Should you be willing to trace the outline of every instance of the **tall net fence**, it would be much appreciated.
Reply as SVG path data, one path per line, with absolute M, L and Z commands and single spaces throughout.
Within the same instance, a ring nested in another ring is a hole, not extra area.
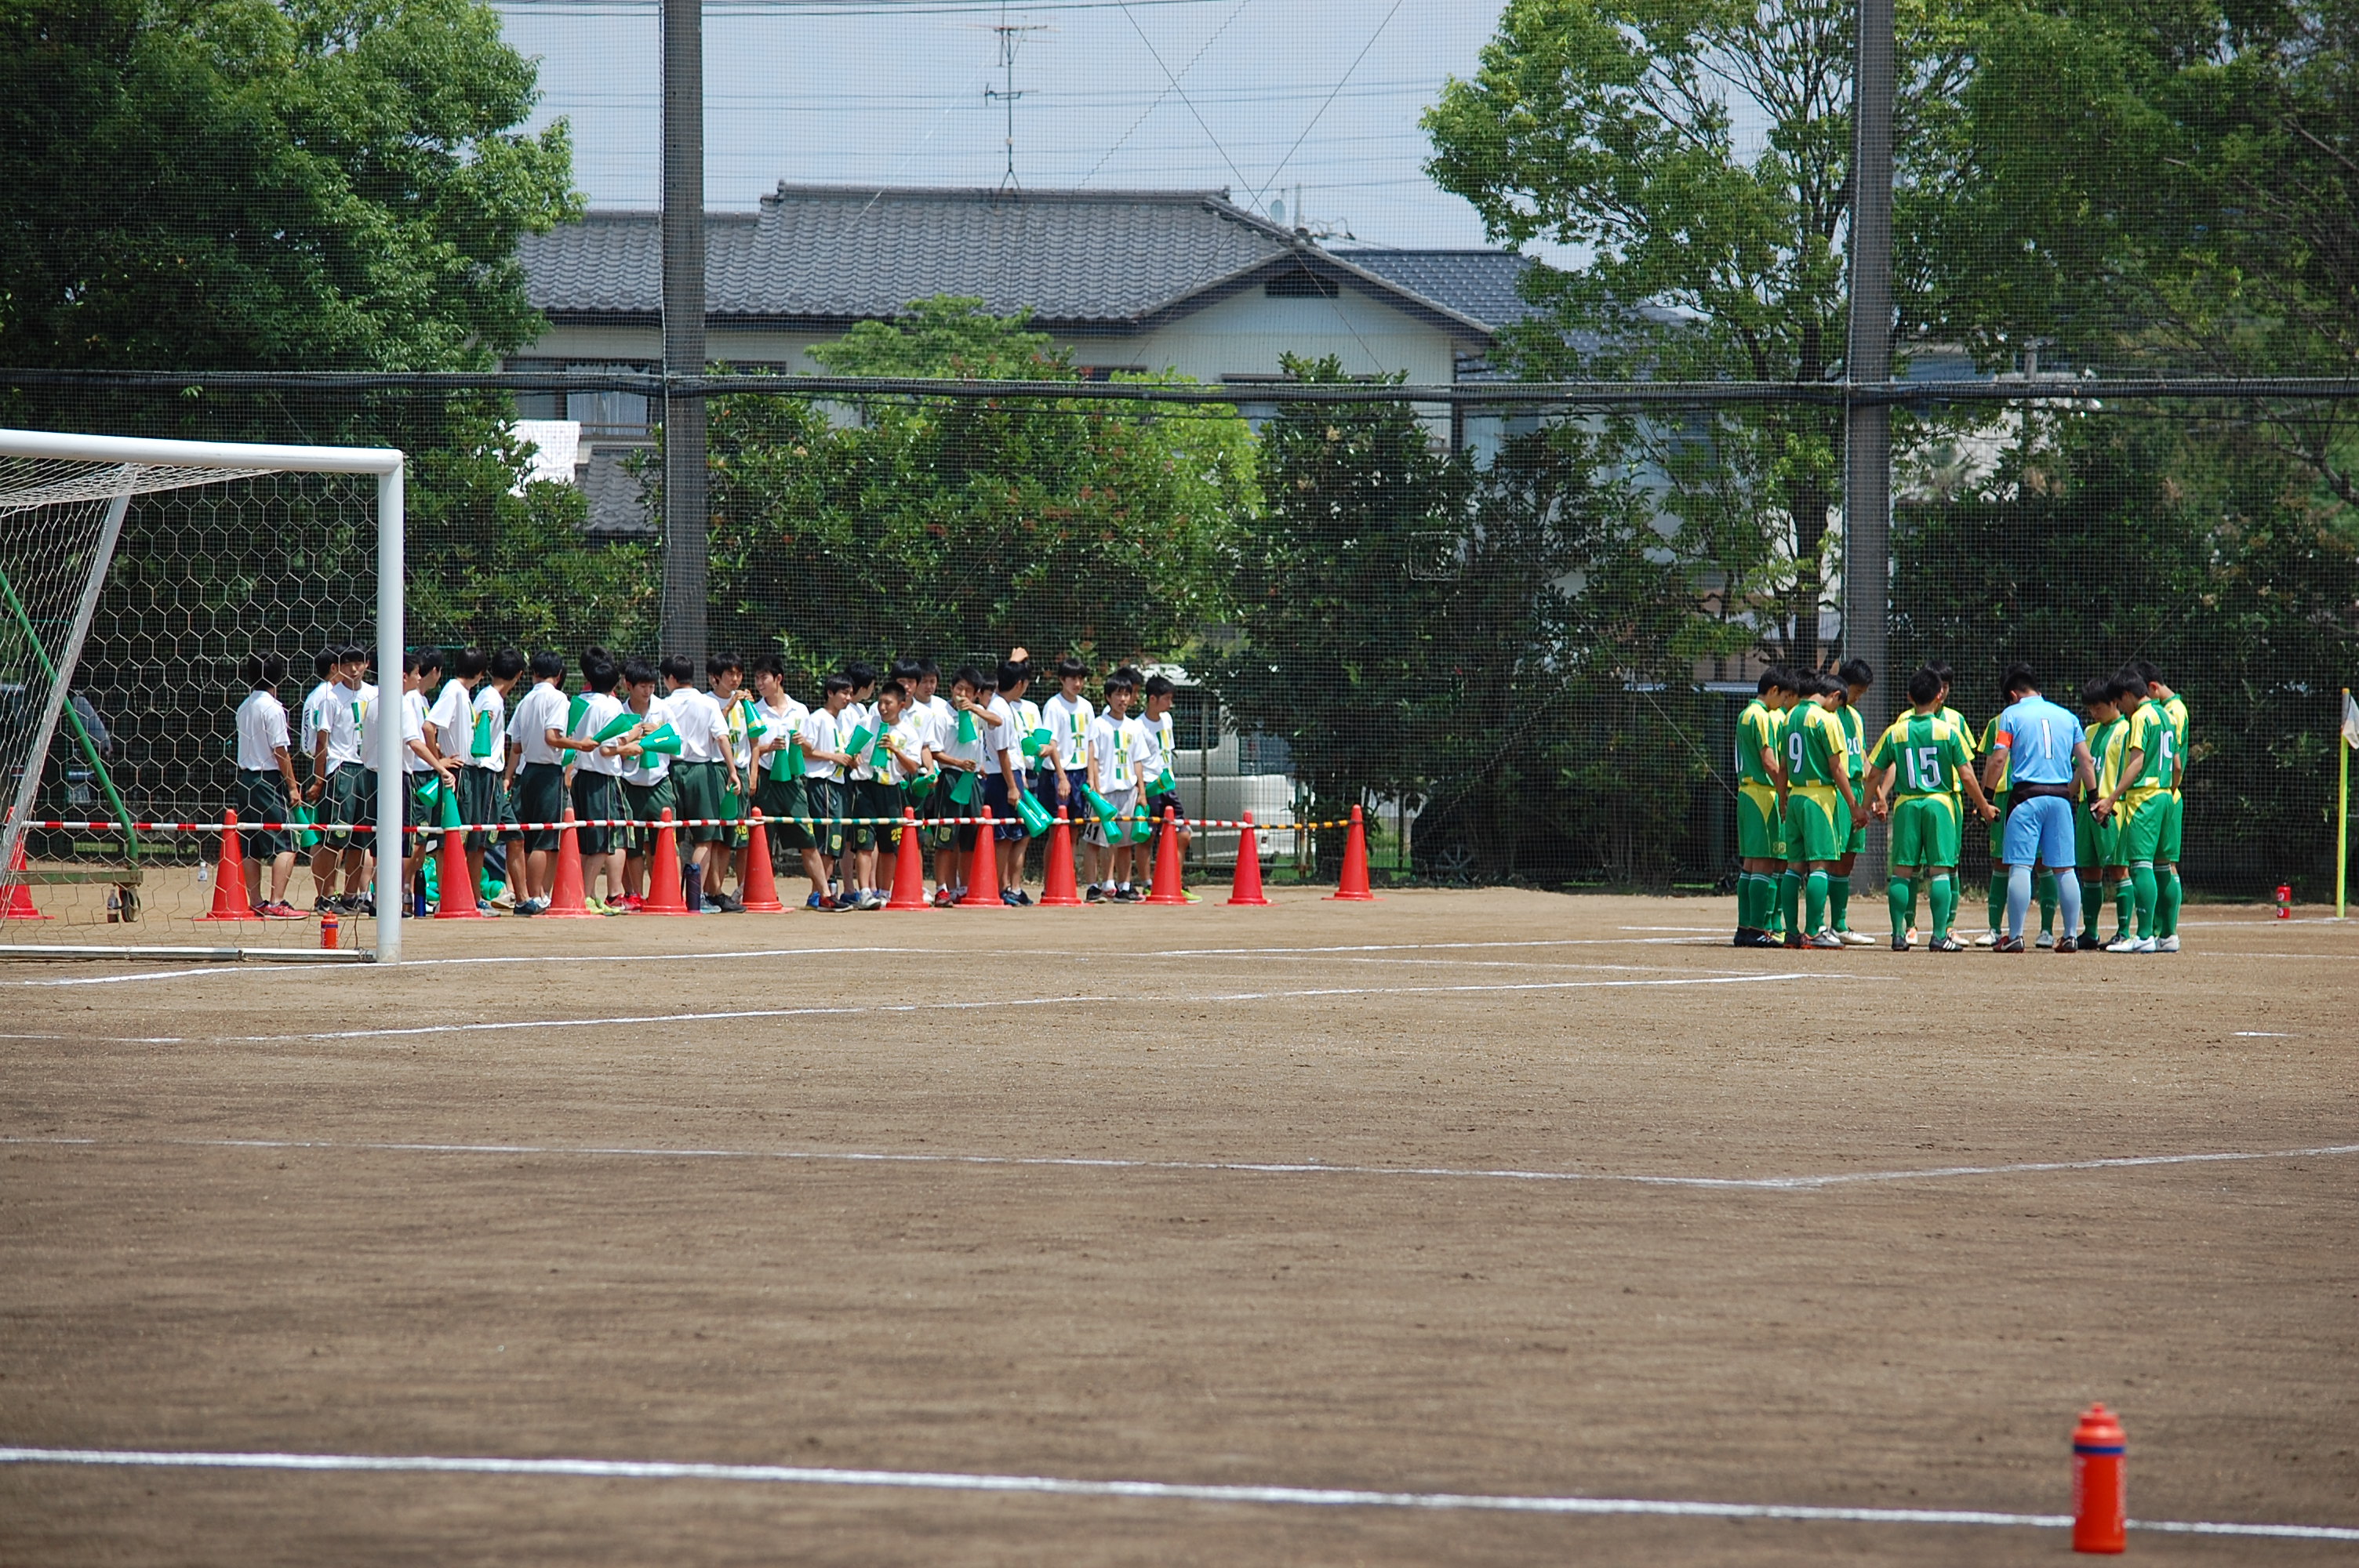
M 1736 719 L 1768 666 L 1832 670 L 1854 643 L 1842 503 L 1842 404 L 1830 389 L 1497 386 L 1454 398 L 1328 379 L 1306 366 L 1300 380 L 1252 387 L 864 384 L 736 376 L 711 383 L 709 647 L 780 658 L 801 701 L 849 663 L 995 666 L 1022 647 L 1044 695 L 1062 657 L 1082 661 L 1089 699 L 1125 665 L 1174 680 L 1177 772 L 1190 816 L 1320 824 L 1364 808 L 1378 879 L 1548 887 L 1726 888 L 1737 871 Z M 2196 891 L 2244 898 L 2331 881 L 2337 695 L 2359 660 L 2359 535 L 2343 469 L 2359 407 L 2343 389 L 2190 395 L 2091 383 L 1896 402 L 1886 660 L 1865 703 L 1870 740 L 1920 664 L 1951 667 L 1954 706 L 1980 734 L 2009 664 L 2027 662 L 2057 701 L 2138 658 L 2155 665 L 2191 711 L 2183 874 Z M 399 446 L 410 454 L 407 594 L 413 644 L 661 655 L 662 430 L 643 380 L 585 384 L 568 397 L 638 398 L 641 414 L 595 438 L 550 413 L 547 384 L 196 378 L 168 387 L 53 376 L 16 382 L 7 421 L 60 428 Z M 375 642 L 364 583 L 368 512 L 340 481 L 280 479 L 139 500 L 125 521 L 124 572 L 92 627 L 81 687 L 106 721 L 130 809 L 195 819 L 223 807 L 241 660 L 264 648 L 288 657 L 291 711 L 322 648 Z M 1333 876 L 1343 835 L 1329 827 L 1265 842 L 1279 875 Z M 86 784 L 60 752 L 41 795 L 60 816 Z M 1201 834 L 1191 852 L 1206 869 L 1234 854 L 1234 838 Z M 1986 869 L 1980 834 L 1969 834 L 1966 877 Z

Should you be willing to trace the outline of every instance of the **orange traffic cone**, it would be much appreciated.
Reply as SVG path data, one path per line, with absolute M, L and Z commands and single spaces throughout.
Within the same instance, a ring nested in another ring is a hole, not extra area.
M 33 900 L 28 884 L 12 878 L 6 885 L 5 897 L 0 897 L 0 921 L 43 921 L 52 918 L 38 911 Z M 10 870 L 12 873 L 21 873 L 27 870 L 27 859 L 21 835 L 11 858 Z
M 1344 859 L 1338 892 L 1330 896 L 1330 901 L 1373 902 L 1375 897 L 1370 890 L 1362 807 L 1355 804 L 1351 809 Z
M 438 920 L 487 918 L 478 909 L 478 891 L 467 861 L 465 850 L 465 829 L 457 824 L 455 802 L 446 806 L 444 828 L 440 852 Z M 443 799 L 451 800 L 446 790 Z
M 575 812 L 568 806 L 562 813 L 557 864 L 549 908 L 543 911 L 541 918 L 598 918 L 586 905 L 584 874 L 578 839 Z
M 655 844 L 649 858 L 648 892 L 640 911 L 643 914 L 682 916 L 689 915 L 671 809 L 665 807 L 660 816 Z
M 253 908 L 248 895 L 236 812 L 227 811 L 214 881 L 214 892 L 210 913 L 196 918 L 201 922 L 242 921 L 264 919 Z
M 1247 813 L 1243 816 L 1232 894 L 1227 903 L 1232 905 L 1267 906 L 1271 903 L 1263 892 L 1256 840 L 1252 815 Z
M 745 869 L 741 880 L 741 902 L 745 912 L 781 913 L 785 908 L 776 890 L 764 819 L 759 808 L 751 812 Z
M 981 810 L 975 846 L 967 858 L 968 888 L 952 907 L 1005 908 L 1001 899 L 995 835 L 990 807 L 984 805 Z M 977 876 L 975 862 L 979 859 L 984 863 L 989 885 L 986 896 L 982 879 Z
M 1080 907 L 1082 903 L 1077 887 L 1071 824 L 1067 808 L 1060 806 L 1049 839 L 1044 865 L 1044 887 L 1038 907 Z
M 1151 905 L 1186 905 L 1174 810 L 1167 805 L 1163 813 L 1150 891 L 1145 903 Z
M 895 911 L 922 911 L 930 907 L 925 895 L 923 853 L 919 841 L 919 827 L 913 810 L 904 807 L 891 892 L 886 909 Z

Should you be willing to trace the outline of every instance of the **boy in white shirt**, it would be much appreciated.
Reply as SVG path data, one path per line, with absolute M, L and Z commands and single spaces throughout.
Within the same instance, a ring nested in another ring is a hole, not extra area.
M 370 847 L 358 833 L 374 816 L 375 802 L 362 747 L 360 715 L 364 703 L 375 694 L 364 678 L 369 661 L 366 650 L 350 643 L 332 651 L 331 683 L 306 706 L 306 737 L 312 748 L 313 777 L 308 795 L 321 838 L 311 861 L 320 910 L 357 914 L 365 912 Z M 339 860 L 342 864 L 343 892 L 335 890 Z
M 1081 791 L 1088 777 L 1088 735 L 1096 712 L 1093 705 L 1082 693 L 1089 670 L 1082 660 L 1069 656 L 1059 661 L 1056 672 L 1059 688 L 1041 707 L 1041 724 L 1050 731 L 1050 738 L 1040 756 L 1034 786 L 1037 798 L 1053 816 L 1061 809 L 1075 827 L 1082 827 L 1089 813 Z
M 449 762 L 459 820 L 470 828 L 464 839 L 470 880 L 467 889 L 441 889 L 443 898 L 473 897 L 480 914 L 496 914 L 479 893 L 484 856 L 498 823 L 497 761 L 494 754 L 501 739 L 488 711 L 479 724 L 474 693 L 487 673 L 488 658 L 482 649 L 471 646 L 460 649 L 451 660 L 451 674 L 426 715 L 425 732 L 429 746 Z
M 674 728 L 681 738 L 681 749 L 671 768 L 679 819 L 708 824 L 680 829 L 684 863 L 691 860 L 699 871 L 692 884 L 698 891 L 698 908 L 710 892 L 717 908 L 727 909 L 734 903 L 718 892 L 726 864 L 729 829 L 714 825 L 725 811 L 724 789 L 734 791 L 740 787 L 724 717 L 718 700 L 693 686 L 694 663 L 684 654 L 667 655 L 660 667 L 667 689 L 663 702 Z
M 598 742 L 593 738 L 624 710 L 614 692 L 621 673 L 612 662 L 595 661 L 585 667 L 586 699 L 581 705 L 581 716 L 565 736 L 577 753 L 572 782 L 572 802 L 578 818 L 584 823 L 615 820 L 625 816 L 620 739 Z M 576 830 L 583 864 L 585 903 L 592 912 L 604 914 L 624 913 L 622 829 L 586 826 Z M 603 900 L 596 893 L 602 871 L 606 892 Z
M 517 703 L 508 727 L 508 797 L 513 804 L 516 822 L 558 824 L 568 803 L 565 773 L 567 754 L 562 749 L 571 701 L 561 688 L 566 666 L 560 655 L 544 651 L 532 656 L 528 667 L 535 685 Z M 521 915 L 545 913 L 553 895 L 554 864 L 561 832 L 552 826 L 524 829 L 521 892 L 516 911 Z
M 980 670 L 967 665 L 953 676 L 950 707 L 952 713 L 945 736 L 937 741 L 938 761 L 945 774 L 946 817 L 978 818 L 984 802 L 985 759 L 990 753 L 998 722 L 985 702 L 986 680 Z M 951 824 L 951 843 L 937 852 L 937 904 L 945 906 L 964 897 L 973 868 L 980 828 L 976 821 L 962 820 Z
M 702 901 L 707 909 L 728 913 L 744 913 L 742 900 L 747 833 L 743 822 L 754 786 L 743 741 L 743 709 L 745 701 L 744 664 L 735 654 L 724 652 L 710 655 L 706 661 L 709 692 L 720 712 L 724 739 L 721 748 L 729 769 L 729 783 L 723 792 L 720 816 L 730 823 L 712 857 Z M 733 861 L 736 869 L 737 893 L 728 894 L 725 888 Z
M 422 873 L 430 841 L 438 841 L 439 813 L 434 810 L 435 789 L 456 789 L 448 762 L 429 742 L 424 730 L 428 706 L 424 689 L 442 669 L 442 655 L 431 648 L 406 653 L 398 709 L 403 748 L 405 834 L 404 885 L 413 916 L 421 918 L 432 913 L 425 894 Z
M 1148 677 L 1142 686 L 1145 710 L 1140 721 L 1147 744 L 1142 773 L 1142 808 L 1155 824 L 1155 833 L 1161 835 L 1166 812 L 1172 817 L 1181 864 L 1185 865 L 1191 839 L 1174 771 L 1175 730 L 1171 716 L 1177 688 L 1168 677 L 1158 675 Z M 1146 860 L 1152 875 L 1153 853 L 1160 849 L 1159 843 L 1152 843 Z M 1200 900 L 1182 887 L 1182 896 L 1191 903 Z
M 1015 803 L 1026 789 L 1022 741 L 1028 731 L 1019 718 L 1028 671 L 1021 662 L 1013 658 L 1001 664 L 996 675 L 996 690 L 985 705 L 1000 723 L 986 732 L 985 800 L 993 813 L 997 880 L 1003 903 L 1020 907 L 1031 902 L 1020 888 L 1029 833 Z
M 1143 743 L 1141 730 L 1127 711 L 1136 686 L 1128 670 L 1117 670 L 1106 679 L 1105 689 L 1106 709 L 1093 720 L 1090 730 L 1087 765 L 1089 784 L 1114 810 L 1119 829 L 1138 808 L 1139 755 Z M 1137 902 L 1139 895 L 1129 883 L 1134 854 L 1130 843 L 1111 844 L 1103 820 L 1093 819 L 1088 831 L 1090 884 L 1084 899 L 1087 903 Z
M 509 785 L 507 708 L 512 693 L 523 676 L 527 663 L 521 651 L 510 645 L 492 654 L 484 679 L 474 693 L 477 736 L 476 765 L 490 770 L 491 828 L 486 830 L 484 865 L 493 881 L 505 884 L 511 905 L 523 903 L 527 897 L 523 881 L 526 861 L 520 827 Z
M 329 647 L 314 655 L 315 685 L 306 695 L 299 709 L 299 726 L 293 734 L 289 750 L 308 759 L 310 782 L 297 797 L 315 829 L 310 861 L 315 894 L 312 914 L 340 912 L 342 907 L 332 894 L 337 851 L 331 848 L 326 834 L 317 831 L 325 813 L 321 804 L 331 769 L 327 758 L 329 708 L 336 687 L 338 669 L 337 650 Z
M 800 736 L 810 710 L 786 691 L 783 660 L 777 654 L 765 653 L 753 660 L 752 674 L 757 698 L 747 718 L 749 775 L 756 781 L 754 802 L 765 819 L 765 833 L 774 873 L 785 874 L 788 856 L 811 848 Z
M 878 763 L 885 760 L 879 745 L 885 727 L 873 699 L 878 680 L 875 668 L 863 661 L 852 661 L 843 671 L 852 687 L 842 722 L 845 747 L 855 760 L 843 784 L 845 883 L 855 910 L 881 909 L 887 900 L 878 887 L 877 845 L 883 835 L 875 818 L 897 815 L 897 809 L 887 798 L 890 785 L 880 784 Z M 855 739 L 864 737 L 856 753 L 850 750 Z
M 625 708 L 640 721 L 617 744 L 625 766 L 621 777 L 626 815 L 637 822 L 657 823 L 667 809 L 679 816 L 669 769 L 669 754 L 642 752 L 637 739 L 668 722 L 669 708 L 656 698 L 657 671 L 635 659 L 625 665 L 622 674 Z M 626 914 L 644 910 L 650 860 L 660 829 L 650 826 L 624 829 L 625 854 L 623 906 Z
M 834 912 L 852 909 L 850 898 L 837 899 L 829 891 L 835 862 L 842 855 L 842 797 L 839 785 L 852 758 L 841 747 L 848 730 L 842 720 L 852 688 L 848 676 L 835 673 L 822 681 L 823 706 L 810 712 L 802 730 L 806 773 L 804 782 L 810 846 L 803 849 L 803 860 L 812 889 L 806 904 L 810 909 Z
M 245 661 L 245 675 L 250 691 L 235 713 L 238 776 L 234 804 L 239 813 L 241 850 L 246 860 L 249 893 L 262 886 L 265 862 L 268 864 L 270 897 L 253 901 L 253 912 L 273 920 L 303 918 L 284 898 L 296 858 L 292 838 L 284 827 L 264 827 L 261 823 L 285 824 L 289 818 L 290 802 L 299 799 L 286 710 L 274 693 L 288 672 L 285 658 L 273 653 L 254 654 Z

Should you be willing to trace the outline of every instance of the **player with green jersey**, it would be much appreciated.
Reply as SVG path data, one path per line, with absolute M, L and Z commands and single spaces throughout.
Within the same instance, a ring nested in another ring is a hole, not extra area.
M 1734 946 L 1773 946 L 1768 929 L 1777 914 L 1779 881 L 1785 860 L 1783 792 L 1787 784 L 1783 762 L 1787 712 L 1796 701 L 1795 677 L 1783 668 L 1771 668 L 1758 678 L 1756 699 L 1748 703 L 1738 718 L 1736 742 L 1738 832 L 1740 864 L 1737 925 Z
M 2106 951 L 2148 955 L 2160 951 L 2157 925 L 2161 887 L 2157 870 L 2170 816 L 2172 789 L 2179 777 L 2178 733 L 2163 703 L 2152 696 L 2148 685 L 2134 667 L 2115 677 L 2130 709 L 2119 778 L 2112 790 L 2102 793 L 2093 811 L 2102 819 L 2119 815 L 2122 852 L 2128 863 L 2136 913 L 2136 935 L 2119 937 Z
M 1791 711 L 1787 728 L 1784 764 L 1788 777 L 1786 829 L 1788 867 L 1780 885 L 1788 926 L 1784 945 L 1788 947 L 1840 948 L 1845 945 L 1824 924 L 1829 881 L 1848 843 L 1858 808 L 1849 773 L 1845 735 L 1830 700 L 1842 690 L 1832 679 L 1811 671 L 1796 677 L 1804 699 Z M 1807 895 L 1807 922 L 1800 918 Z
M 1842 688 L 1830 707 L 1844 731 L 1847 771 L 1856 802 L 1867 799 L 1863 784 L 1867 767 L 1864 717 L 1859 706 L 1873 685 L 1874 670 L 1864 660 L 1852 659 L 1842 664 L 1836 676 Z M 1852 872 L 1858 854 L 1866 848 L 1865 816 L 1856 817 L 1842 854 L 1830 878 L 1830 925 L 1840 940 L 1851 946 L 1873 946 L 1873 939 L 1850 929 L 1848 920 Z
M 1973 775 L 1966 728 L 1940 714 L 1941 680 L 1934 671 L 1921 668 L 1911 676 L 1908 688 L 1913 709 L 1886 730 L 1866 759 L 1865 790 L 1872 812 L 1890 819 L 1892 946 L 1895 951 L 1908 951 L 1918 875 L 1927 877 L 1933 914 L 1930 951 L 1953 952 L 1963 950 L 1949 932 L 1955 905 L 1954 871 L 1962 850 L 1961 791 L 1971 796 L 1976 811 L 1989 820 L 1998 815 Z
M 2115 786 L 2129 725 L 2119 712 L 2123 693 L 2111 678 L 2087 682 L 2082 692 L 2082 706 L 2090 719 L 2089 742 L 2097 774 L 2094 792 L 2085 792 L 2075 805 L 2075 837 L 2079 874 L 2082 886 L 2083 929 L 2078 951 L 2102 951 L 2098 932 L 2101 906 L 2109 887 L 2116 904 L 2116 940 L 2128 931 L 2132 909 L 2131 887 L 2117 820 L 2098 818 L 2093 810 L 2095 801 Z
M 2190 754 L 2189 712 L 2184 699 L 2162 680 L 2154 665 L 2139 659 L 2135 665 L 2168 717 L 2175 736 L 2174 773 L 2169 792 L 2169 805 L 2158 851 L 2157 871 L 2158 888 L 2157 925 L 2158 953 L 2176 953 L 2179 949 L 2177 920 L 2181 900 L 2180 871 L 2184 819 L 2183 779 Z

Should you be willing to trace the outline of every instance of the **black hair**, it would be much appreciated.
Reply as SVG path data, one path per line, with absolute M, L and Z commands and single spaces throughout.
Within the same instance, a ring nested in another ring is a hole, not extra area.
M 611 694 L 621 674 L 616 665 L 609 659 L 599 659 L 589 663 L 583 672 L 584 682 L 592 694 Z
M 1756 679 L 1756 696 L 1766 696 L 1776 689 L 1790 689 L 1790 676 L 1781 669 L 1772 667 L 1764 670 Z
M 951 679 L 953 685 L 963 684 L 977 691 L 989 690 L 991 684 L 982 671 L 970 663 L 961 666 Z
M 1143 694 L 1149 698 L 1174 694 L 1177 687 L 1166 676 L 1158 674 L 1146 679 L 1143 687 Z
M 419 673 L 421 667 L 421 657 L 418 650 L 410 649 L 403 652 L 401 663 L 401 671 L 404 676 Z
M 562 679 L 566 671 L 565 662 L 561 654 L 549 651 L 542 651 L 532 654 L 529 665 L 529 670 L 536 682 L 552 679 Z
M 784 679 L 785 668 L 782 657 L 775 653 L 764 653 L 756 656 L 751 662 L 750 673 L 756 676 L 767 673 Z
M 886 679 L 879 687 L 877 694 L 880 699 L 887 695 L 906 703 L 910 699 L 910 694 L 907 686 L 900 679 Z
M 707 677 L 716 677 L 726 672 L 736 671 L 742 676 L 744 672 L 743 661 L 735 654 L 725 651 L 712 654 L 706 660 Z
M 1909 678 L 1907 690 L 1912 704 L 1920 705 L 1931 703 L 1939 697 L 1942 682 L 1938 675 L 1931 667 L 1924 667 L 1914 672 Z
M 1003 693 L 1014 691 L 1031 677 L 1029 663 L 1011 660 L 1001 663 L 997 672 L 997 689 Z
M 916 674 L 921 678 L 928 676 L 939 677 L 940 673 L 938 664 L 931 657 L 922 657 L 916 661 L 915 667 Z
M 1944 687 L 1954 687 L 1955 682 L 1954 672 L 1950 664 L 1945 661 L 1937 660 L 1930 663 L 1926 667 L 1932 671 Z
M 445 658 L 440 649 L 430 646 L 418 650 L 417 656 L 418 660 L 417 670 L 422 676 L 443 669 L 445 665 Z
M 2032 668 L 2027 663 L 2017 662 L 2007 665 L 2002 679 L 2001 689 L 2003 696 L 2011 701 L 2023 693 L 2037 690 L 2038 683 Z
M 490 674 L 495 680 L 512 680 L 521 675 L 526 667 L 526 657 L 519 649 L 510 646 L 501 648 L 492 656 L 488 667 Z
M 2107 678 L 2094 678 L 2082 684 L 2080 694 L 2080 700 L 2084 708 L 2093 708 L 2099 705 L 2114 703 L 2116 699 L 2114 682 Z
M 1874 673 L 1871 665 L 1864 659 L 1853 658 L 1843 662 L 1836 674 L 1843 686 L 1867 687 L 1874 684 Z
M 1117 669 L 1107 676 L 1103 684 L 1104 688 L 1109 694 L 1118 689 L 1126 692 L 1134 692 L 1136 688 L 1136 683 L 1126 669 Z
M 583 648 L 579 660 L 579 667 L 585 677 L 592 665 L 613 662 L 613 655 L 602 645 L 592 644 Z
M 283 656 L 276 653 L 260 653 L 248 655 L 242 666 L 245 682 L 251 689 L 268 689 L 276 687 L 284 680 L 288 664 Z
M 663 657 L 658 667 L 665 677 L 685 684 L 692 683 L 695 673 L 695 664 L 685 654 L 675 654 Z
M 1068 656 L 1060 660 L 1056 667 L 1056 674 L 1060 679 L 1078 676 L 1085 679 L 1089 672 L 1087 665 L 1077 657 Z
M 1116 668 L 1115 675 L 1123 678 L 1127 685 L 1134 689 L 1139 688 L 1146 678 L 1142 671 L 1136 666 L 1125 665 Z
M 866 661 L 855 659 L 845 662 L 842 672 L 853 683 L 853 689 L 856 691 L 875 685 L 879 678 L 879 673 L 875 666 Z
M 624 683 L 632 686 L 654 684 L 658 677 L 656 670 L 642 660 L 633 659 L 624 665 L 621 671 L 621 676 Z
M 2141 670 L 2133 665 L 2123 668 L 2114 678 L 2114 683 L 2124 694 L 2143 701 L 2149 697 L 2149 682 Z
M 481 678 L 488 666 L 488 658 L 483 648 L 468 646 L 458 651 L 451 660 L 451 673 L 460 678 L 472 680 Z
M 333 650 L 333 655 L 337 663 L 369 662 L 373 656 L 371 650 L 357 643 L 347 643 Z
M 913 684 L 921 677 L 923 671 L 918 661 L 903 659 L 893 663 L 889 669 L 893 679 Z
M 2151 686 L 2161 679 L 2160 672 L 2153 663 L 2144 658 L 2136 658 L 2129 662 L 2131 667 L 2135 669 L 2147 685 Z
M 313 660 L 315 674 L 318 677 L 324 679 L 334 667 L 338 661 L 334 650 L 324 650 L 316 654 Z
M 821 683 L 821 688 L 823 696 L 842 692 L 848 694 L 853 689 L 853 683 L 847 676 L 835 672 L 825 676 Z

